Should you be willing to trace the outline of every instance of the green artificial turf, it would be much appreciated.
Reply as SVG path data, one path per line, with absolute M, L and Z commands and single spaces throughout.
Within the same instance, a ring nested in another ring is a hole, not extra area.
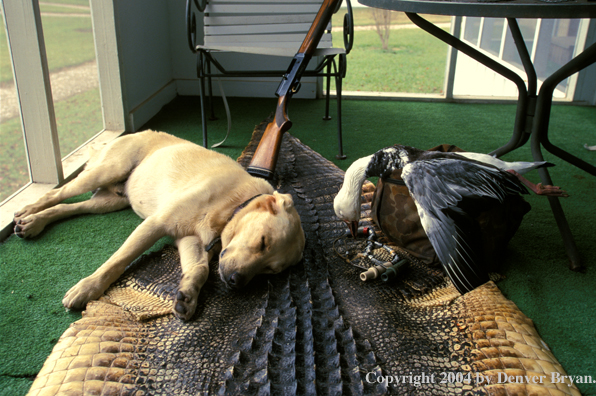
M 0 245 L 0 395 L 20 395 L 25 393 L 57 340 L 72 322 L 81 317 L 80 313 L 66 312 L 60 303 L 64 293 L 81 278 L 90 274 L 110 256 L 141 221 L 131 209 L 103 215 L 84 215 L 52 224 L 39 236 L 30 240 L 22 240 L 12 236 Z M 596 244 L 594 237 L 596 218 L 596 178 L 562 161 L 548 153 L 544 153 L 546 159 L 556 164 L 550 173 L 554 181 L 572 195 L 562 203 L 587 270 L 584 274 L 569 271 L 563 246 L 547 200 L 536 196 L 527 196 L 532 208 L 508 248 L 508 255 L 501 272 L 506 278 L 497 284 L 505 295 L 516 303 L 534 322 L 540 334 L 569 374 L 596 377 L 596 337 Z M 337 152 L 336 121 L 322 121 L 324 104 L 323 100 L 293 100 L 289 105 L 289 116 L 294 125 L 289 132 L 345 170 L 354 160 L 396 142 L 426 149 L 442 143 L 455 144 L 469 151 L 487 152 L 506 143 L 510 137 L 515 113 L 515 105 L 491 104 L 468 104 L 346 100 L 343 104 L 344 150 L 348 157 L 345 161 L 334 160 Z M 592 164 L 596 163 L 596 153 L 584 150 L 583 143 L 596 144 L 596 107 L 556 106 L 552 110 L 551 141 Z M 275 109 L 276 99 L 248 99 L 230 98 L 233 123 L 231 135 L 224 147 L 216 150 L 237 158 L 250 139 L 252 130 Z M 197 98 L 176 98 L 145 126 L 164 131 L 200 143 L 200 116 Z M 217 100 L 216 109 L 220 119 L 209 123 L 210 144 L 220 141 L 225 133 L 226 125 L 222 104 Z M 531 160 L 528 146 L 504 156 L 508 160 Z M 585 395 L 596 394 L 596 384 L 578 385 Z M 165 239 L 153 248 L 158 249 L 169 240 Z M 537 174 L 529 174 L 530 180 L 538 181 Z M 89 198 L 88 193 L 70 201 Z

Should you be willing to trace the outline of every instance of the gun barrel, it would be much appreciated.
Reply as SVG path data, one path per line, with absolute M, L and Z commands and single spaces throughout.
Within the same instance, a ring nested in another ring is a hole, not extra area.
M 293 93 L 296 93 L 299 87 L 300 79 L 306 68 L 310 59 L 331 19 L 341 0 L 324 0 L 299 50 L 293 59 L 276 92 L 279 98 L 275 118 L 267 127 L 256 150 L 247 170 L 251 175 L 272 180 L 283 135 L 292 125 L 287 116 L 286 106 Z

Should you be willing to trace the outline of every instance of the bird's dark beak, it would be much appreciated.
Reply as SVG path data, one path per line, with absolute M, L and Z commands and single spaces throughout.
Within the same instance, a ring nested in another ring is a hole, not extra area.
M 359 221 L 346 221 L 346 223 L 348 227 L 353 238 L 355 238 L 357 237 Z

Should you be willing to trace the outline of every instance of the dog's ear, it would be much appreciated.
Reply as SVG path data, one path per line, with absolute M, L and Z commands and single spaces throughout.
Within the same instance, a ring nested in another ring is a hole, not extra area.
M 279 201 L 279 205 L 285 209 L 287 210 L 294 206 L 293 199 L 291 195 L 289 194 L 279 194 L 276 190 L 273 194 Z
M 275 215 L 278 213 L 278 209 L 276 200 L 275 196 L 267 196 L 265 199 L 257 203 L 257 209 L 268 210 L 271 214 Z

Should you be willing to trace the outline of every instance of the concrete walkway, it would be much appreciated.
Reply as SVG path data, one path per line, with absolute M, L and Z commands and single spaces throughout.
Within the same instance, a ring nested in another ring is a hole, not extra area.
M 98 79 L 97 66 L 95 61 L 91 61 L 83 64 L 68 68 L 63 69 L 56 72 L 50 73 L 51 89 L 54 102 L 62 101 L 76 95 L 98 87 L 99 84 Z M 9 119 L 19 115 L 18 100 L 13 82 L 0 88 L 0 96 L 1 100 L 0 113 L 0 122 L 4 122 Z

